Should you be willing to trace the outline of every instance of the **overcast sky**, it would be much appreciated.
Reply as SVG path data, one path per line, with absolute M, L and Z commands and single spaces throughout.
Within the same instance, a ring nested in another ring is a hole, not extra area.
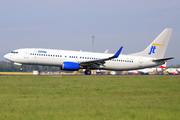
M 122 46 L 124 46 L 122 53 L 124 54 L 128 54 L 141 51 L 145 49 L 165 28 L 173 28 L 172 35 L 166 52 L 165 57 L 175 57 L 176 59 L 180 59 L 179 51 L 180 43 L 180 0 L 153 0 L 149 1 L 145 0 L 84 0 L 0 0 L 0 60 L 4 60 L 3 55 L 15 49 L 24 48 L 47 48 L 58 49 L 75 50 L 92 51 L 92 34 L 95 35 L 94 48 L 95 52 L 103 52 L 107 49 L 109 49 L 109 53 L 114 53 Z

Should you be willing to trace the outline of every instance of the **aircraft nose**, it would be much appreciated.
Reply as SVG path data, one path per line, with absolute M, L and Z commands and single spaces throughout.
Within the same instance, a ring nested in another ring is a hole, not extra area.
M 9 54 L 5 54 L 7 55 L 4 55 L 4 58 L 8 60 L 9 58 Z

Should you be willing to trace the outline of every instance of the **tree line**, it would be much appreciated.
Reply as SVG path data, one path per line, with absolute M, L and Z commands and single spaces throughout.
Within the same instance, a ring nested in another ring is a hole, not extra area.
M 180 64 L 175 64 L 177 65 L 170 64 L 172 65 L 168 66 L 168 68 L 180 68 Z
M 23 70 L 21 71 L 20 70 L 20 66 L 16 65 L 15 66 L 12 62 L 0 61 L 0 72 L 31 72 L 34 70 L 47 71 L 51 72 L 60 71 L 60 67 L 56 67 L 44 66 L 30 65 L 24 65 L 22 66 Z

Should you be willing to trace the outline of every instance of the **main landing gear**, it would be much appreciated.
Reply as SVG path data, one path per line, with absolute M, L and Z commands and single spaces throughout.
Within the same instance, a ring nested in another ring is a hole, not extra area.
M 83 73 L 86 75 L 91 75 L 91 70 L 89 69 L 85 69 L 87 70 Z

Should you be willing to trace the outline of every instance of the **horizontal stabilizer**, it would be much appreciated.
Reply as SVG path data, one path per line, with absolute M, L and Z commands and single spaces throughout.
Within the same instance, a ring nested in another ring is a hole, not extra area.
M 154 59 L 153 62 L 158 62 L 167 60 L 174 59 L 174 57 L 169 57 L 171 58 L 166 58 L 158 59 Z

